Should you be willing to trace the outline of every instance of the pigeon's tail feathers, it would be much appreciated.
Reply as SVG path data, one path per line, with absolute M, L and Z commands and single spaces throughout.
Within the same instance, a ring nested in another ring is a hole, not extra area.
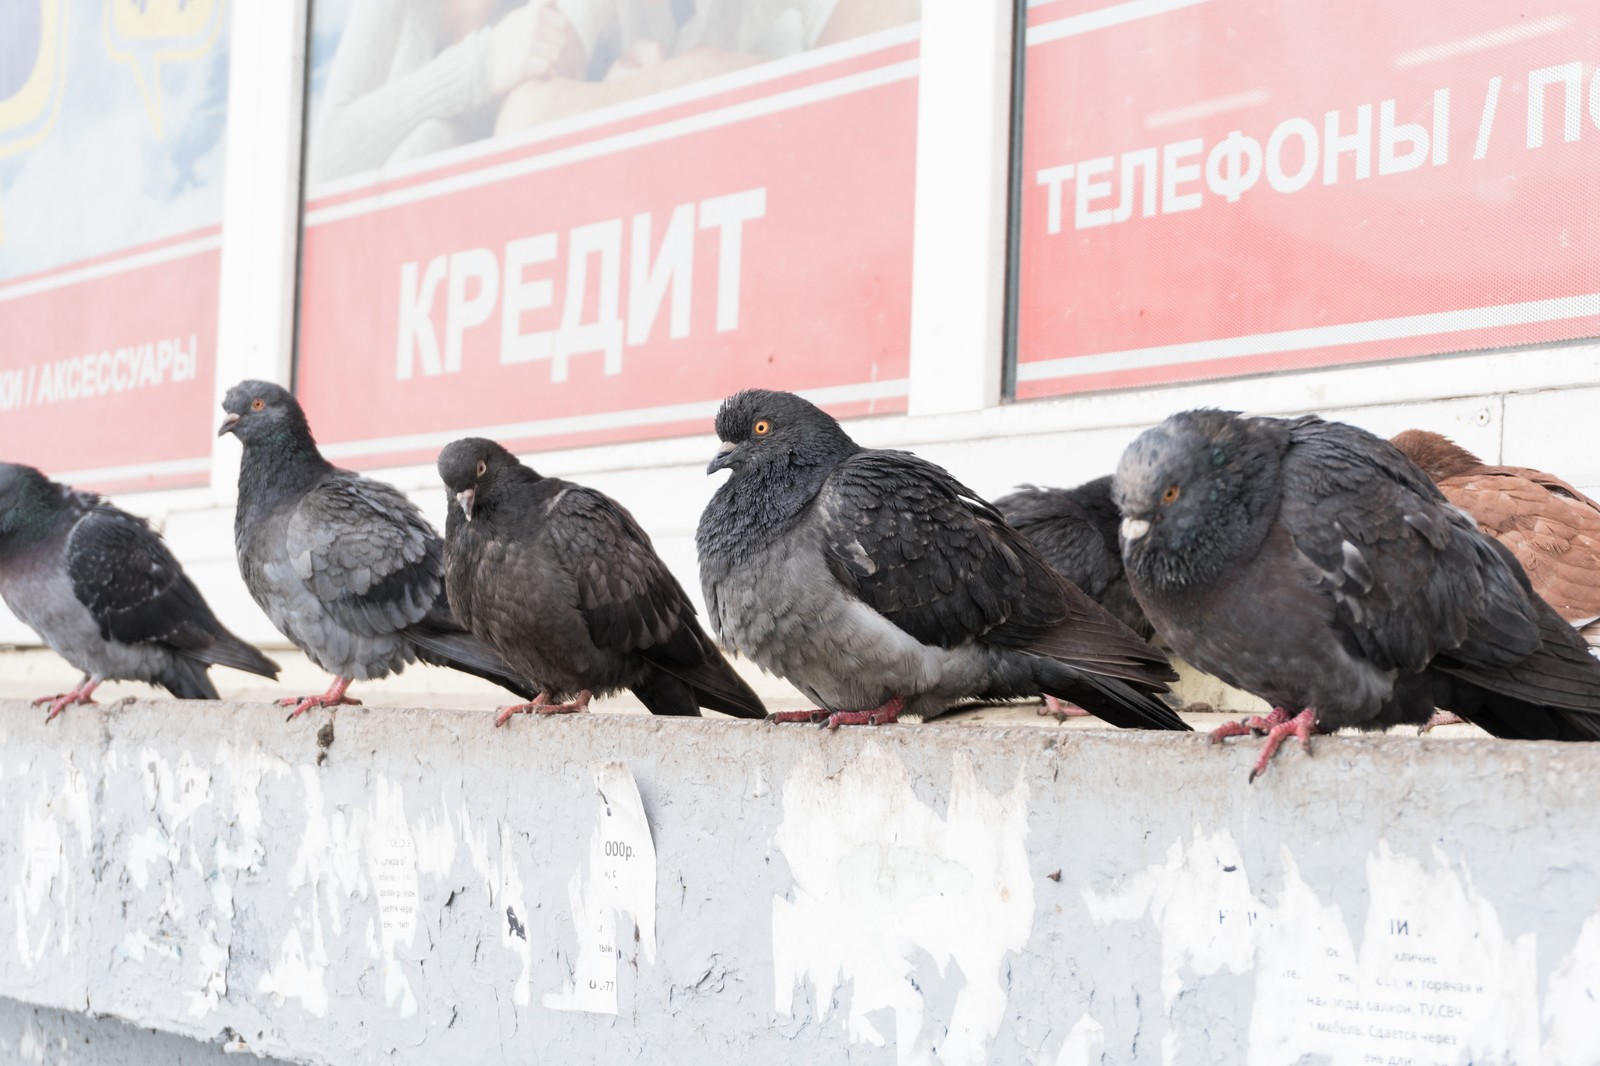
M 1143 640 L 1131 629 L 1085 597 L 1092 612 L 1080 609 L 1066 622 L 1035 637 L 1022 650 L 1058 661 L 1066 667 L 1118 679 L 1149 693 L 1167 692 L 1169 684 L 1179 677 L 1162 651 Z
M 1541 601 L 1536 602 L 1541 643 L 1533 653 L 1513 664 L 1485 670 L 1440 655 L 1432 665 L 1451 680 L 1434 698 L 1440 707 L 1453 711 L 1496 736 L 1521 739 L 1600 740 L 1600 666 L 1584 639 Z
M 224 666 L 276 680 L 280 669 L 277 663 L 264 655 L 258 649 L 223 629 L 206 646 L 195 648 L 185 648 L 182 654 L 201 663 Z
M 653 715 L 672 716 L 700 716 L 701 712 L 696 692 L 684 681 L 663 670 L 651 669 L 643 680 L 633 686 L 631 690 Z
M 207 672 L 207 666 L 204 662 L 182 655 L 173 655 L 164 670 L 156 677 L 155 681 L 179 699 L 194 699 L 217 700 L 219 695 Z
M 1102 676 L 1069 666 L 1056 659 L 1037 658 L 1036 678 L 1041 692 L 1072 703 L 1117 727 L 1188 731 L 1190 727 L 1168 706 L 1156 696 L 1114 676 Z
M 451 632 L 425 621 L 403 631 L 417 649 L 418 658 L 425 663 L 455 669 L 484 679 L 504 687 L 526 700 L 532 700 L 538 693 L 538 688 L 512 671 L 494 650 L 477 638 L 466 632 Z
M 671 659 L 660 659 L 648 656 L 658 671 L 666 672 L 691 688 L 696 706 L 733 715 L 737 719 L 766 719 L 766 709 L 761 700 L 729 663 L 703 631 L 698 637 L 704 657 L 699 663 L 687 664 Z M 674 711 L 657 711 L 652 707 L 653 714 L 679 714 Z

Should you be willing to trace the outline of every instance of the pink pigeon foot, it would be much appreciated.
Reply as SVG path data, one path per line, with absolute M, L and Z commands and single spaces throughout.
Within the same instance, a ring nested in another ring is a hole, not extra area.
M 904 709 L 904 697 L 894 696 L 879 707 L 861 711 L 839 711 L 831 712 L 824 710 L 777 712 L 769 715 L 767 720 L 775 722 L 797 722 L 820 723 L 824 728 L 835 729 L 842 725 L 881 725 L 895 722 Z
M 1246 735 L 1264 735 L 1290 719 L 1288 714 L 1283 708 L 1275 708 L 1266 716 L 1253 716 L 1237 722 L 1227 722 L 1213 730 L 1210 737 L 1212 743 L 1219 743 L 1227 737 Z
M 45 721 L 50 721 L 62 713 L 66 707 L 76 704 L 94 705 L 95 701 L 90 697 L 101 682 L 92 680 L 86 675 L 78 685 L 66 693 L 38 698 L 32 701 L 33 706 L 49 704 L 50 708 Z
M 587 711 L 592 694 L 589 690 L 581 690 L 574 702 L 558 704 L 549 703 L 548 693 L 541 692 L 531 701 L 499 708 L 495 723 L 496 727 L 501 726 L 517 713 L 529 713 L 543 715 L 574 713 Z
M 361 705 L 361 701 L 346 696 L 345 694 L 353 679 L 337 676 L 330 687 L 324 694 L 301 697 L 286 697 L 275 702 L 279 706 L 294 708 L 287 717 L 285 721 L 291 721 L 309 709 L 320 707 L 332 707 L 340 705 Z
M 1271 758 L 1286 737 L 1293 735 L 1298 736 L 1307 755 L 1311 755 L 1311 737 L 1317 726 L 1314 712 L 1308 709 L 1293 717 L 1279 723 L 1270 728 L 1257 761 L 1248 778 L 1250 784 L 1265 771 Z
M 1419 735 L 1428 733 L 1435 727 L 1458 724 L 1465 724 L 1465 720 L 1453 713 L 1445 711 L 1436 711 L 1426 723 L 1419 727 Z
M 1059 721 L 1064 721 L 1067 717 L 1089 716 L 1089 712 L 1070 703 L 1064 702 L 1053 696 L 1043 695 L 1043 704 L 1037 711 L 1037 715 L 1053 717 Z

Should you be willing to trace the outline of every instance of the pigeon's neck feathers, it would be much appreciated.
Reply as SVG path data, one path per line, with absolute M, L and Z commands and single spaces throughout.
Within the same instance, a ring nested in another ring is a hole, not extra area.
M 308 430 L 298 426 L 285 425 L 276 433 L 251 442 L 244 449 L 240 471 L 239 511 L 242 515 L 255 503 L 267 504 L 286 498 L 299 498 L 325 478 L 335 468 L 321 454 Z
M 734 551 L 753 540 L 767 541 L 792 529 L 807 512 L 832 473 L 863 449 L 846 437 L 842 445 L 833 441 L 828 448 L 797 448 L 786 453 L 784 461 L 738 471 L 719 488 L 703 519 L 701 533 L 704 548 L 709 551 Z
M 69 525 L 99 502 L 99 497 L 92 493 L 76 491 L 42 477 L 28 479 L 18 491 L 15 505 L 0 515 L 0 544 L 12 547 L 20 547 L 44 541 L 64 525 Z

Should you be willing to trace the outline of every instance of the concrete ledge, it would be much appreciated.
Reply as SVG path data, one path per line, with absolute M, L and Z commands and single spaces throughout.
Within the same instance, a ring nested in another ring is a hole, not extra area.
M 550 1061 L 777 1062 L 1289 1062 L 1312 1059 L 1588 1063 L 1600 1060 L 1600 747 L 1393 736 L 1320 739 L 1312 759 L 1289 747 L 1262 781 L 1245 784 L 1254 746 L 1212 748 L 1202 736 L 929 726 L 824 732 L 741 722 L 588 715 L 491 728 L 481 712 L 343 709 L 284 724 L 281 710 L 260 705 L 159 702 L 72 711 L 47 727 L 36 709 L 0 702 L 0 873 L 12 887 L 0 936 L 0 997 L 305 1063 Z M 634 780 L 649 834 L 630 824 Z

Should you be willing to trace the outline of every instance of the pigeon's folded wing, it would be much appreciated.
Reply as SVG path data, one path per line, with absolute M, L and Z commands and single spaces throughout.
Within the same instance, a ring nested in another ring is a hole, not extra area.
M 1068 490 L 1031 488 L 996 500 L 995 505 L 1009 523 L 1033 543 L 1055 569 L 1096 600 L 1100 600 L 1108 588 L 1122 573 L 1120 558 L 1085 510 Z
M 678 582 L 654 552 L 645 533 L 625 508 L 599 493 L 576 485 L 564 489 L 549 520 L 562 563 L 575 580 L 580 609 L 591 639 L 598 647 L 622 653 L 637 652 L 666 665 L 696 666 L 706 657 L 691 620 L 696 612 Z
M 1469 519 L 1446 502 L 1432 483 L 1388 444 L 1348 426 L 1309 418 L 1295 422 L 1283 466 L 1281 519 L 1316 581 L 1336 601 L 1336 629 L 1379 668 L 1421 671 L 1439 655 L 1470 669 L 1498 670 L 1523 660 L 1541 645 L 1540 626 L 1524 579 L 1499 546 L 1479 534 Z
M 871 451 L 859 453 L 840 465 L 828 479 L 815 502 L 814 519 L 821 522 L 828 562 L 835 577 L 859 598 L 921 643 L 950 648 L 991 632 L 1013 616 L 1026 598 L 1026 570 L 1016 550 L 994 531 L 1005 526 L 999 512 L 937 466 L 904 452 Z
M 75 525 L 67 545 L 67 564 L 75 595 L 97 620 L 102 638 L 128 644 L 163 642 L 181 649 L 197 649 L 209 644 L 218 625 L 208 606 L 164 543 L 140 519 L 102 505 L 92 511 Z
M 1488 468 L 1480 472 L 1447 479 L 1439 485 L 1450 501 L 1468 512 L 1480 526 L 1507 546 L 1522 564 L 1537 591 L 1568 621 L 1580 625 L 1600 616 L 1600 506 L 1567 483 L 1541 472 L 1516 468 Z
M 351 475 L 328 480 L 304 496 L 287 526 L 287 549 L 294 571 L 337 622 L 358 633 L 374 637 L 401 630 L 424 618 L 440 596 L 442 566 L 439 540 L 415 506 L 394 487 Z

